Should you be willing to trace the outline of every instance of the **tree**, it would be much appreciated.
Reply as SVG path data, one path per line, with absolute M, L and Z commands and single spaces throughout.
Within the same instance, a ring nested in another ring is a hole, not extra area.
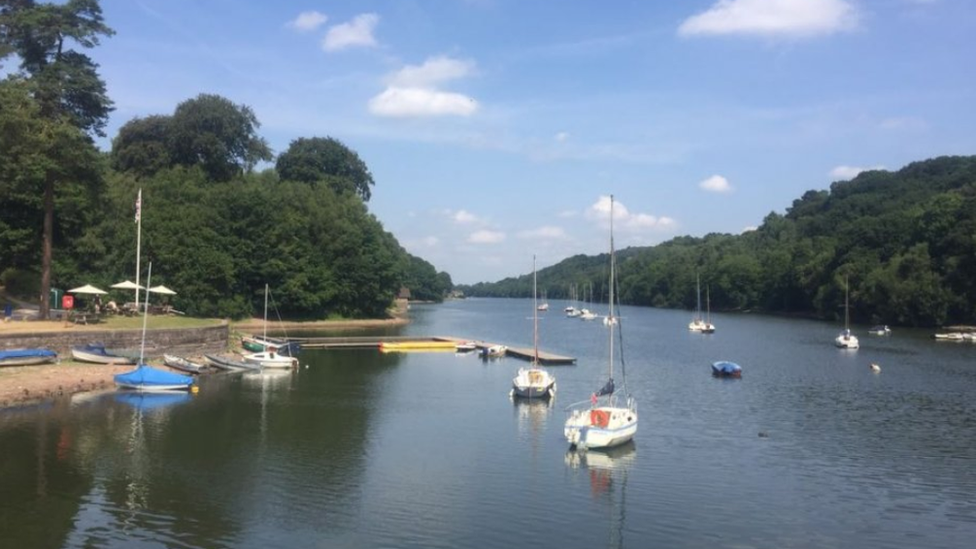
M 270 161 L 273 155 L 265 140 L 256 134 L 260 124 L 251 108 L 244 105 L 236 105 L 227 99 L 217 95 L 203 94 L 178 104 L 170 122 L 170 149 L 173 163 L 177 165 L 192 166 L 200 165 L 213 181 L 227 181 L 245 172 L 250 172 L 259 161 Z
M 116 137 L 112 140 L 111 163 L 114 169 L 124 172 L 130 172 L 142 177 L 153 175 L 160 170 L 172 165 L 172 157 L 170 149 L 171 138 L 170 134 L 171 116 L 154 115 L 143 118 L 136 118 L 123 125 Z
M 70 0 L 63 4 L 38 4 L 31 0 L 3 0 L 0 4 L 0 55 L 17 54 L 21 60 L 20 73 L 29 76 L 32 99 L 37 102 L 39 115 L 49 121 L 54 132 L 47 144 L 64 145 L 58 141 L 65 136 L 63 124 L 68 123 L 86 133 L 101 134 L 113 105 L 106 94 L 105 84 L 97 73 L 97 65 L 85 55 L 72 49 L 66 49 L 67 43 L 73 43 L 83 48 L 91 48 L 99 44 L 100 37 L 114 34 L 104 23 L 98 0 Z M 43 192 L 44 211 L 40 300 L 40 317 L 47 318 L 49 314 L 48 294 L 50 289 L 54 231 L 55 187 L 73 172 L 65 164 L 82 160 L 59 146 L 44 149 L 51 153 L 46 162 L 35 165 L 44 173 L 39 182 Z M 89 138 L 83 148 L 94 149 Z
M 291 142 L 287 151 L 278 156 L 276 168 L 282 180 L 288 180 L 314 184 L 323 182 L 332 187 L 337 194 L 352 192 L 357 194 L 365 201 L 369 201 L 374 180 L 367 166 L 356 153 L 334 138 L 324 138 L 315 137 L 297 139 Z

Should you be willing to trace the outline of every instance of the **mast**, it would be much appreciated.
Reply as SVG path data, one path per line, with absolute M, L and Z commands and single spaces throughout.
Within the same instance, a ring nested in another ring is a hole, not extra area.
M 710 288 L 707 284 L 706 289 L 706 323 L 710 324 Z
M 151 282 L 151 276 L 152 262 L 149 263 L 147 278 L 147 290 L 145 293 L 145 297 L 144 312 L 142 334 L 140 349 L 140 356 L 138 366 L 144 366 L 144 357 L 145 339 L 147 326 L 148 312 L 148 303 L 149 295 L 148 288 Z M 138 310 L 138 301 L 136 304 Z
M 537 366 L 539 362 L 538 343 L 538 307 L 536 264 L 536 259 L 534 254 L 533 259 L 533 309 L 534 331 L 534 355 L 533 366 Z
M 268 284 L 266 283 L 265 291 L 264 308 L 264 319 L 263 336 L 265 343 L 267 340 L 267 319 L 268 297 Z
M 141 245 L 141 205 L 142 201 L 140 188 L 137 195 L 135 219 L 137 226 L 137 240 L 136 263 L 136 269 L 135 282 L 136 286 L 135 290 L 135 298 L 136 310 L 138 310 L 139 300 L 140 267 Z M 149 286 L 148 279 L 147 280 L 147 295 Z
M 612 381 L 613 373 L 614 347 L 614 327 L 615 323 L 614 310 L 614 290 L 615 268 L 615 261 L 613 235 L 613 194 L 610 197 L 610 262 L 609 309 L 608 321 L 609 345 L 609 366 L 608 364 L 609 377 Z M 612 392 L 607 399 L 613 399 Z
M 849 331 L 849 281 L 847 276 L 845 276 L 845 331 Z
M 700 273 L 696 273 L 696 281 L 697 303 L 697 315 L 696 320 L 701 321 L 701 310 L 700 287 Z

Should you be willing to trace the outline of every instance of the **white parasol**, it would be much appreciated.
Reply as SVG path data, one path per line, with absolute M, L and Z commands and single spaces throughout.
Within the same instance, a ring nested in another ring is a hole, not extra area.
M 178 293 L 162 285 L 152 287 L 147 290 L 150 292 L 166 295 L 175 295 Z
M 129 290 L 140 289 L 144 289 L 144 287 L 128 280 L 115 284 L 111 285 L 112 288 L 118 289 Z
M 100 289 L 89 284 L 86 285 L 76 288 L 69 290 L 68 289 L 68 293 L 75 294 L 90 294 L 103 295 L 108 293 Z

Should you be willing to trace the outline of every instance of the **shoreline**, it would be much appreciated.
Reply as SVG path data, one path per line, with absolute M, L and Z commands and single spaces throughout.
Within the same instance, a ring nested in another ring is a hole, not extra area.
M 114 375 L 133 369 L 135 365 L 109 365 L 78 362 L 69 358 L 56 363 L 26 366 L 0 366 L 0 412 L 21 407 L 35 405 L 81 393 L 105 391 L 115 391 Z M 331 320 L 268 323 L 276 331 L 283 329 L 300 331 L 349 330 L 396 327 L 408 324 L 406 303 L 400 303 L 389 319 Z M 13 321 L 0 323 L 0 334 L 35 333 L 89 332 L 96 333 L 107 329 L 98 325 L 79 326 L 58 321 Z M 238 337 L 242 331 L 258 331 L 264 328 L 264 320 L 259 317 L 231 322 L 229 344 L 239 344 Z

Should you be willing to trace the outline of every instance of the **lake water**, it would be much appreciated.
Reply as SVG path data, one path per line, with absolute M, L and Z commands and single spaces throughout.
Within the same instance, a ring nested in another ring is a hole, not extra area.
M 933 342 L 928 333 L 896 328 L 893 337 L 872 337 L 860 328 L 861 350 L 842 352 L 831 345 L 839 325 L 757 316 L 712 314 L 718 332 L 712 335 L 688 333 L 689 312 L 624 307 L 621 311 L 628 389 L 638 400 L 641 421 L 635 443 L 609 453 L 570 453 L 562 435 L 565 406 L 588 397 L 606 377 L 607 330 L 601 323 L 565 318 L 560 301 L 539 321 L 541 348 L 579 358 L 577 365 L 554 367 L 559 389 L 553 405 L 510 401 L 507 391 L 522 361 L 440 353 L 383 354 L 376 351 L 305 351 L 298 372 L 273 375 L 211 375 L 200 380 L 200 394 L 159 397 L 110 394 L 0 412 L 0 547 L 397 547 L 555 547 L 970 548 L 976 538 L 976 345 Z M 468 300 L 412 307 L 412 324 L 389 333 L 455 336 L 523 346 L 532 344 L 531 306 L 527 300 Z M 743 365 L 742 380 L 712 379 L 710 363 L 723 358 Z M 880 375 L 868 369 L 871 362 L 882 365 Z

